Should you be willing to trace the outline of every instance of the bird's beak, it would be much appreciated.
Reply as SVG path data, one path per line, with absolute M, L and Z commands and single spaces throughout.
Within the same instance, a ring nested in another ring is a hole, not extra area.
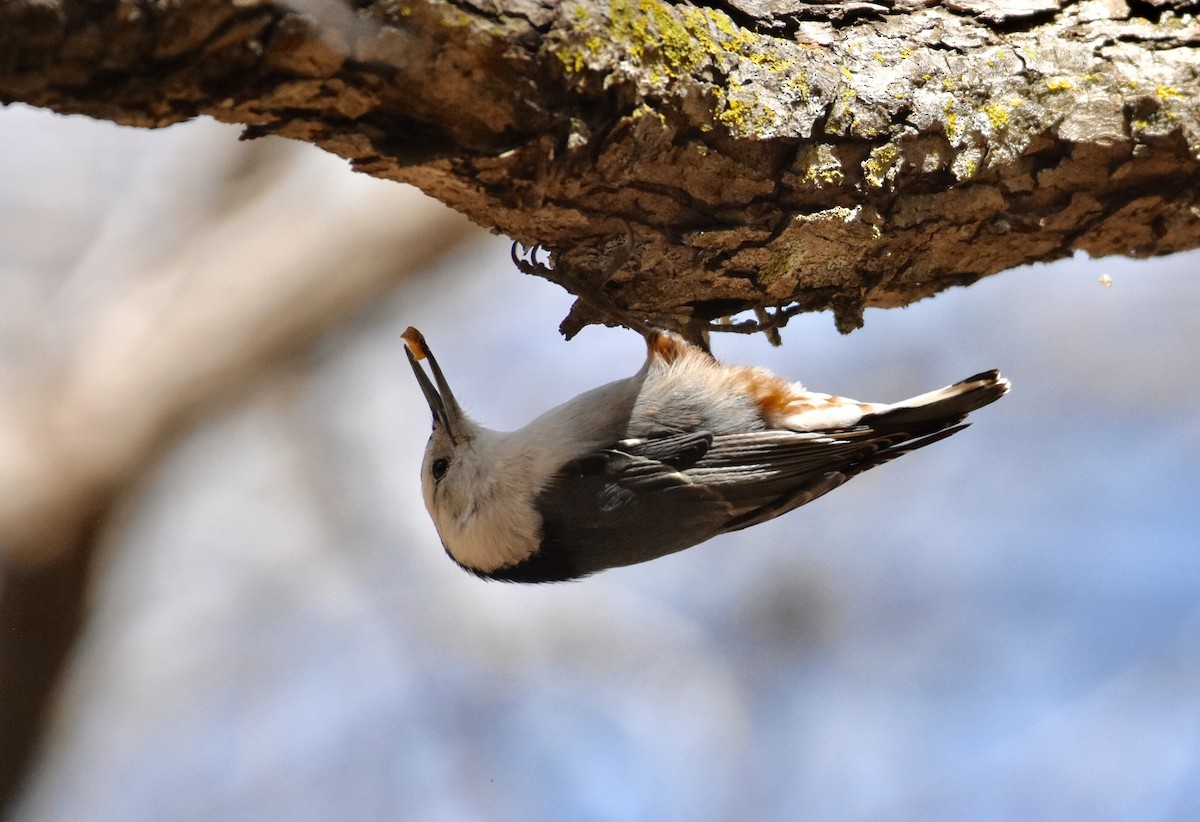
M 446 380 L 423 336 L 418 330 L 410 326 L 402 335 L 406 345 L 406 353 L 422 391 L 432 412 L 435 424 L 441 423 L 455 444 L 459 443 L 465 436 L 464 414 L 454 397 Z M 427 360 L 433 375 L 433 382 L 418 363 L 422 359 Z

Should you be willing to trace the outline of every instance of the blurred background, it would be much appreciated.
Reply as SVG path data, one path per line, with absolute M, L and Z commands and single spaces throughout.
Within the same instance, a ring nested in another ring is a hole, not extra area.
M 584 389 L 635 372 L 645 351 L 633 332 L 591 328 L 566 344 L 555 331 L 571 300 L 557 287 L 514 271 L 505 238 L 488 235 L 409 188 L 351 173 L 345 163 L 304 144 L 237 141 L 238 129 L 203 120 L 152 133 L 12 106 L 0 114 L 0 544 L 8 558 L 0 598 L 13 594 L 14 571 L 86 549 L 94 558 L 84 625 L 58 689 L 39 761 L 10 817 L 19 822 L 167 820 L 1186 820 L 1200 807 L 1200 357 L 1191 336 L 1200 300 L 1196 253 L 1148 261 L 1078 259 L 1011 272 L 902 310 L 868 311 L 866 329 L 842 338 L 827 315 L 794 319 L 777 350 L 761 338 L 716 337 L 718 357 L 767 366 L 819 390 L 890 402 L 999 366 L 1015 389 L 957 437 L 869 473 L 797 513 L 651 563 L 564 585 L 523 587 L 474 580 L 446 558 L 421 502 L 418 472 L 430 416 L 406 362 L 400 333 L 409 323 L 423 330 L 463 403 L 484 424 L 511 429 Z

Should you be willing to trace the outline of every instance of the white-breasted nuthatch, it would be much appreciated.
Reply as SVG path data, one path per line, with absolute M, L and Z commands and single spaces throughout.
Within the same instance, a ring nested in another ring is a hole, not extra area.
M 714 536 L 764 522 L 823 495 L 859 473 L 960 431 L 966 415 L 1008 392 L 1010 383 L 993 370 L 895 404 L 868 403 L 812 392 L 760 368 L 723 365 L 703 349 L 665 331 L 649 334 L 647 361 L 634 376 L 587 391 L 510 434 L 491 431 L 472 421 L 461 409 L 422 335 L 412 327 L 405 330 L 406 352 L 433 415 L 433 429 L 422 464 L 423 497 L 447 552 L 462 568 L 482 577 L 524 582 L 564 581 L 609 568 L 643 562 L 693 546 Z M 428 359 L 432 381 L 418 362 Z

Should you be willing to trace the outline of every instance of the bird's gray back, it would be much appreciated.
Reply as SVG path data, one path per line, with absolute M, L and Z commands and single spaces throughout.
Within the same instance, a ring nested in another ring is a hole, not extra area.
M 763 430 L 767 427 L 760 408 L 753 398 L 739 385 L 727 378 L 724 370 L 697 359 L 658 365 L 649 369 L 632 410 L 627 437 L 647 437 L 667 432 L 674 433 L 705 431 L 718 435 Z

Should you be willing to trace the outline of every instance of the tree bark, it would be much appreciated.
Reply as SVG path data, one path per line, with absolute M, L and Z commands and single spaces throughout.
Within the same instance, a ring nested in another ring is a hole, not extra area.
M 575 308 L 564 330 L 615 317 L 692 330 L 750 308 L 768 325 L 795 311 L 832 309 L 843 331 L 859 326 L 866 306 L 898 306 L 1005 269 L 1078 252 L 1146 256 L 1199 246 L 1200 28 L 1187 3 L 1170 0 L 885 0 L 814 3 L 797 0 L 730 0 L 718 8 L 647 0 L 419 0 L 266 2 L 11 0 L 0 7 L 0 98 L 142 126 L 162 126 L 202 114 L 246 126 L 246 137 L 273 133 L 314 143 L 349 159 L 359 171 L 415 184 L 484 225 L 551 252 L 542 272 L 589 300 Z

